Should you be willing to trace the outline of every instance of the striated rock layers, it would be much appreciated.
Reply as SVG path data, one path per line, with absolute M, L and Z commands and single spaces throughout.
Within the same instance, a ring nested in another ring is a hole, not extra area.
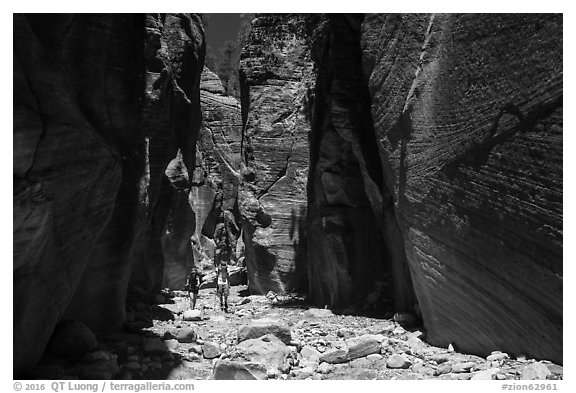
M 318 67 L 312 132 L 310 140 L 311 157 L 308 196 L 308 239 L 311 246 L 308 250 L 308 265 L 309 293 L 316 304 L 340 308 L 368 294 L 379 283 L 392 276 L 394 285 L 394 293 L 387 296 L 393 298 L 397 311 L 410 311 L 414 303 L 409 272 L 406 265 L 401 233 L 394 214 L 392 194 L 389 181 L 386 177 L 385 161 L 377 143 L 370 111 L 371 98 L 366 79 L 363 74 L 360 41 L 361 16 L 338 16 L 330 15 L 319 33 L 320 39 L 315 58 Z
M 197 146 L 196 167 L 192 181 L 191 197 L 196 215 L 196 230 L 193 240 L 196 247 L 195 260 L 214 260 L 216 251 L 228 246 L 231 250 L 239 252 L 232 252 L 232 263 L 236 262 L 242 255 L 238 241 L 241 233 L 236 203 L 237 200 L 241 157 L 242 122 L 240 104 L 234 97 L 226 95 L 222 84 L 217 75 L 205 67 L 202 76 L 200 93 L 203 117 L 203 122 Z
M 252 293 L 283 292 L 296 287 L 304 270 L 305 250 L 306 184 L 309 163 L 308 134 L 310 130 L 309 113 L 309 97 L 315 79 L 308 41 L 312 24 L 308 15 L 262 15 L 253 20 L 249 37 L 241 55 L 240 70 L 241 95 L 244 127 L 241 149 L 243 163 L 238 204 L 241 216 L 249 287 Z
M 39 360 L 58 320 L 78 319 L 97 332 L 119 329 L 125 318 L 125 296 L 132 268 L 136 270 L 135 281 L 151 290 L 160 285 L 163 258 L 159 246 L 170 199 L 164 191 L 169 184 L 163 172 L 179 148 L 187 166 L 194 163 L 194 145 L 199 123 L 199 83 L 204 53 L 203 31 L 198 17 L 185 15 L 30 15 L 14 14 L 14 375 L 21 375 Z
M 397 15 L 257 16 L 241 59 L 242 99 L 245 125 L 242 154 L 246 163 L 239 198 L 252 291 L 285 290 L 301 253 L 305 255 L 310 298 L 320 306 L 343 307 L 390 279 L 392 288 L 388 294 L 396 311 L 414 311 L 422 317 L 430 343 L 484 355 L 496 350 L 562 362 L 562 15 L 435 15 Z M 298 138 L 310 130 L 310 169 L 306 223 L 301 229 L 309 246 L 290 250 L 286 235 L 288 208 L 300 200 L 297 172 L 289 171 L 306 162 L 292 163 L 300 145 L 287 144 L 284 137 Z M 284 108 L 296 108 L 297 127 L 288 124 L 293 112 Z M 298 52 L 288 50 L 292 42 L 298 44 Z
M 504 15 L 370 15 L 364 22 L 362 32 L 365 71 L 368 78 L 372 99 L 372 113 L 379 142 L 389 156 L 390 167 L 386 176 L 394 187 L 396 214 L 401 220 L 407 258 L 428 338 L 432 344 L 444 346 L 450 343 L 462 351 L 486 354 L 495 349 L 562 362 L 562 76 L 562 15 Z

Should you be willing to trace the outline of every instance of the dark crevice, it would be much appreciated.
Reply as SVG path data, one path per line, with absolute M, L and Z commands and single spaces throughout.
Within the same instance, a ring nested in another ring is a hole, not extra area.
M 381 315 L 386 315 L 386 311 L 411 311 L 414 301 L 414 293 L 404 250 L 403 237 L 395 216 L 392 190 L 388 189 L 383 159 L 380 153 L 371 113 L 371 100 L 367 78 L 363 72 L 360 30 L 363 19 L 362 15 L 329 15 L 322 45 L 317 46 L 315 61 L 318 71 L 313 112 L 312 131 L 310 137 L 310 167 L 308 183 L 308 241 L 319 245 L 309 251 L 308 260 L 314 262 L 308 266 L 310 299 L 319 305 L 327 304 L 336 310 L 349 312 L 352 304 L 354 313 L 366 312 L 357 308 L 364 305 L 366 296 L 378 286 L 388 288 L 383 290 L 385 299 L 374 310 Z

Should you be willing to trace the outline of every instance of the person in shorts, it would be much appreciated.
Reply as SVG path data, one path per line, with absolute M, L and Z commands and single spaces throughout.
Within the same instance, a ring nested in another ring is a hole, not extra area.
M 187 278 L 186 287 L 188 291 L 188 295 L 190 299 L 191 309 L 194 309 L 196 304 L 200 283 L 200 276 L 196 268 L 192 267 L 189 274 Z
M 220 306 L 222 311 L 228 312 L 228 300 L 230 284 L 229 281 L 229 275 L 226 261 L 225 263 L 223 260 L 217 268 L 217 294 L 220 300 Z

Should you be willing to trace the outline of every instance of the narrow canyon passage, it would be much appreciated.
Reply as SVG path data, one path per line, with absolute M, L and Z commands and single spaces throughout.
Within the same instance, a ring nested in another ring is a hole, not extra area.
M 220 23 L 216 16 L 193 14 L 102 15 L 14 15 L 14 375 L 36 375 L 57 365 L 59 377 L 201 378 L 320 379 L 369 376 L 355 369 L 383 368 L 371 377 L 470 379 L 477 374 L 488 379 L 517 379 L 524 374 L 561 379 L 563 358 L 563 164 L 562 14 L 238 14 L 230 42 L 212 41 L 208 32 Z M 216 267 L 226 261 L 232 288 L 230 314 L 218 309 Z M 200 273 L 198 306 L 194 311 L 184 289 L 192 266 Z M 262 369 L 268 346 L 284 354 L 286 363 Z M 265 324 L 267 334 L 244 337 L 240 327 Z M 256 344 L 252 369 L 236 355 Z M 64 357 L 66 340 L 79 338 L 85 344 Z M 342 324 L 358 326 L 358 332 L 346 332 Z

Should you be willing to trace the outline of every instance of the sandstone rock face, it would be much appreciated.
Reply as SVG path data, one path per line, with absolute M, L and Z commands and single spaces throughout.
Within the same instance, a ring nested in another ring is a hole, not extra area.
M 388 157 L 387 182 L 393 186 L 396 215 L 400 217 L 408 263 L 430 343 L 441 346 L 453 343 L 459 350 L 486 355 L 497 348 L 513 354 L 521 353 L 562 363 L 562 63 L 562 15 L 370 15 L 362 26 L 363 62 L 372 97 L 372 113 L 379 142 Z
M 240 218 L 235 207 L 237 199 L 241 158 L 242 122 L 240 103 L 233 97 L 227 96 L 218 76 L 208 69 L 204 68 L 201 81 L 201 101 L 203 116 L 203 122 L 197 146 L 196 167 L 192 181 L 191 197 L 196 215 L 196 231 L 194 235 L 194 241 L 198 248 L 197 259 L 209 258 L 213 262 L 218 252 L 227 245 L 232 249 L 231 262 L 235 264 L 242 255 L 241 250 L 236 252 L 240 235 Z
M 304 268 L 306 238 L 304 229 L 306 213 L 306 183 L 308 172 L 309 97 L 314 80 L 313 64 L 310 57 L 310 49 L 306 42 L 310 23 L 308 15 L 266 15 L 253 19 L 250 35 L 241 55 L 240 76 L 244 129 L 241 148 L 244 163 L 238 203 L 241 215 L 249 288 L 254 293 L 266 293 L 270 290 L 280 293 L 296 287 Z
M 190 239 L 195 230 L 193 206 L 190 199 L 191 189 L 189 173 L 194 170 L 195 156 L 195 145 L 198 137 L 201 120 L 199 89 L 201 72 L 203 67 L 204 35 L 198 15 L 163 15 L 153 14 L 146 17 L 146 55 L 147 63 L 145 104 L 143 121 L 147 139 L 147 180 L 142 198 L 147 202 L 145 233 L 138 240 L 138 244 L 148 244 L 138 249 L 134 256 L 135 264 L 132 282 L 148 290 L 157 291 L 162 287 L 180 289 L 184 286 L 187 273 L 194 262 Z
M 90 258 L 90 252 L 112 215 L 125 167 L 132 166 L 135 178 L 143 168 L 143 160 L 131 153 L 143 149 L 142 140 L 130 137 L 138 134 L 141 89 L 144 66 L 140 33 L 143 22 L 138 18 L 127 16 L 56 15 L 48 19 L 40 16 L 14 15 L 14 317 L 14 366 L 16 375 L 38 360 L 55 326 L 70 303 Z M 125 108 L 121 111 L 109 111 L 105 108 Z M 99 286 L 106 286 L 105 281 L 97 280 Z M 113 309 L 108 311 L 116 318 Z
M 376 281 L 383 281 L 388 277 L 393 276 L 395 308 L 399 310 L 410 310 L 414 302 L 410 278 L 402 245 L 402 238 L 393 207 L 393 197 L 386 174 L 382 152 L 378 147 L 375 130 L 371 120 L 371 97 L 363 70 L 360 32 L 363 16 L 331 15 L 317 34 L 320 38 L 319 49 L 315 57 L 318 70 L 313 121 L 310 142 L 311 155 L 308 197 L 308 242 L 315 247 L 309 247 L 307 265 L 310 296 L 316 304 L 342 307 L 366 295 L 374 289 Z
M 14 348 L 14 371 L 17 376 L 36 363 L 44 350 L 56 323 L 64 318 L 80 320 L 96 332 L 119 329 L 124 321 L 126 289 L 134 266 L 136 282 L 150 290 L 160 286 L 163 266 L 160 238 L 169 198 L 162 199 L 164 169 L 179 147 L 188 166 L 194 163 L 195 124 L 199 122 L 199 82 L 205 46 L 199 17 L 184 15 L 83 15 L 14 15 Z

